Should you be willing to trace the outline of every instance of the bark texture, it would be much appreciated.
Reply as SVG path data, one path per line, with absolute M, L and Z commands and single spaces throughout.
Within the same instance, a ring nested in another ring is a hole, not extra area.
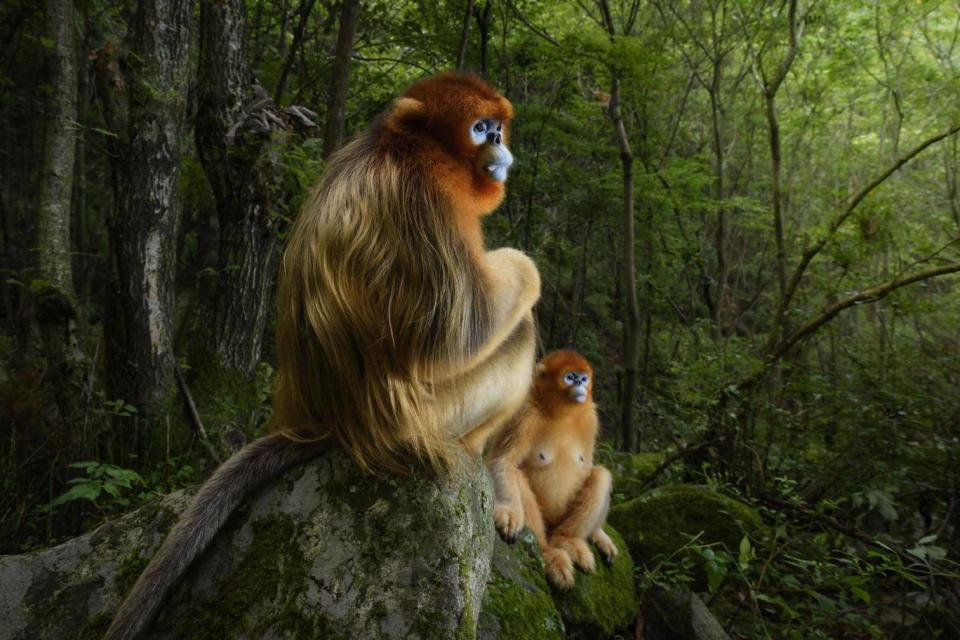
M 175 241 L 179 209 L 178 188 L 182 142 L 185 128 L 190 58 L 192 1 L 188 0 L 139 0 L 131 26 L 130 50 L 120 65 L 115 43 L 104 48 L 98 61 L 100 91 L 107 120 L 117 137 L 113 140 L 116 207 L 109 224 L 112 276 L 112 288 L 107 332 L 107 367 L 111 399 L 122 399 L 136 407 L 147 429 L 168 412 L 175 389 L 172 344 L 172 317 L 174 309 Z
M 45 4 L 45 36 L 51 42 L 47 78 L 51 91 L 45 114 L 43 154 L 38 202 L 37 248 L 37 271 L 42 284 L 37 290 L 36 318 L 44 345 L 47 363 L 45 380 L 54 389 L 60 421 L 70 433 L 70 424 L 75 419 L 85 371 L 84 358 L 77 343 L 76 329 L 77 311 L 71 264 L 71 207 L 77 132 L 77 108 L 78 86 L 75 12 L 73 0 L 47 0 Z
M 284 135 L 286 122 L 273 113 L 274 105 L 264 91 L 253 84 L 244 56 L 245 4 L 239 0 L 216 1 L 204 0 L 201 7 L 200 52 L 196 136 L 198 152 L 216 200 L 220 234 L 218 266 L 219 284 L 213 304 L 212 320 L 205 323 L 200 336 L 218 365 L 249 377 L 260 358 L 263 335 L 272 301 L 271 291 L 276 272 L 279 247 L 278 231 L 281 219 L 275 209 L 278 174 L 279 154 L 274 139 Z M 268 126 L 249 128 L 247 123 L 262 116 Z M 268 112 L 278 125 L 265 119 Z

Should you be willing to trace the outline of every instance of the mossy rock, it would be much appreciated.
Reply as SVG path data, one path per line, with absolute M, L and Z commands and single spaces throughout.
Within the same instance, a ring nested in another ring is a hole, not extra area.
M 594 548 L 596 560 L 596 571 L 592 573 L 577 571 L 574 588 L 568 591 L 553 590 L 554 600 L 566 625 L 568 639 L 614 638 L 618 631 L 632 624 L 636 616 L 637 602 L 633 575 L 634 565 L 631 555 L 622 536 L 607 524 L 604 528 L 621 552 L 610 566 L 603 560 L 601 553 Z
M 487 580 L 494 539 L 491 481 L 480 460 L 463 454 L 456 472 L 447 480 L 420 473 L 404 477 L 363 474 L 342 451 L 333 451 L 284 475 L 250 497 L 174 591 L 146 639 L 221 640 L 266 638 L 471 639 L 477 636 L 477 619 Z M 25 555 L 0 557 L 0 638 L 15 640 L 84 640 L 101 637 L 122 597 L 189 499 L 182 491 L 157 503 L 104 525 L 96 531 L 53 548 Z
M 641 495 L 645 487 L 646 479 L 650 477 L 667 456 L 661 452 L 645 452 L 633 454 L 609 450 L 600 450 L 597 455 L 597 462 L 607 467 L 613 475 L 613 504 L 618 504 Z
M 545 577 L 541 551 L 533 535 L 528 529 L 523 529 L 514 545 L 509 545 L 498 537 L 495 543 L 491 566 L 491 571 L 478 623 L 478 637 L 482 640 L 563 640 L 565 636 L 565 626 L 554 602 Z
M 649 566 L 666 557 L 673 555 L 693 537 L 699 535 L 697 545 L 722 544 L 732 553 L 736 554 L 744 534 L 757 538 L 762 536 L 763 525 L 759 515 L 747 505 L 704 486 L 694 485 L 668 485 L 611 508 L 608 521 L 622 533 L 627 545 L 636 560 Z M 702 586 L 705 580 L 699 555 L 691 550 L 688 557 L 692 557 L 699 569 L 695 577 L 698 588 Z
M 542 554 L 531 532 L 524 529 L 513 546 L 498 540 L 495 544 L 491 572 L 478 625 L 478 637 L 483 640 L 503 640 L 596 639 L 611 638 L 635 620 L 637 602 L 633 578 L 633 563 L 622 537 L 610 527 L 605 528 L 621 551 L 612 566 L 607 566 L 596 549 L 597 569 L 591 575 L 577 570 L 574 589 L 562 591 L 551 588 L 545 578 Z

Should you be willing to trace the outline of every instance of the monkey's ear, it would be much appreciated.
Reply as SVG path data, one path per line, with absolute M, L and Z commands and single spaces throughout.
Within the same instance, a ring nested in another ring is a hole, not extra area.
M 391 130 L 397 132 L 407 129 L 418 124 L 423 124 L 426 120 L 425 104 L 419 100 L 409 97 L 401 96 L 394 101 L 387 117 L 386 126 Z

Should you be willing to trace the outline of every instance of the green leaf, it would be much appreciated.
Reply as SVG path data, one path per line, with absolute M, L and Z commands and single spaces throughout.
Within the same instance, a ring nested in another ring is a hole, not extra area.
M 739 565 L 742 570 L 744 570 L 748 568 L 750 561 L 753 557 L 753 550 L 747 536 L 745 536 L 740 540 L 739 551 Z
M 866 604 L 871 604 L 871 597 L 869 593 L 865 590 L 859 587 L 853 586 L 850 589 L 853 594 L 854 595 Z
M 50 506 L 55 507 L 76 500 L 88 500 L 94 503 L 101 493 L 101 485 L 92 483 L 77 484 L 65 493 L 51 501 Z

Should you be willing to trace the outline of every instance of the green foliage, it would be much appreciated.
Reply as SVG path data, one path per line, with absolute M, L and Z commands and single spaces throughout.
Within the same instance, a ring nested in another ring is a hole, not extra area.
M 134 489 L 134 484 L 143 486 L 144 482 L 140 475 L 132 470 L 92 461 L 72 463 L 67 467 L 80 470 L 83 476 L 69 480 L 71 488 L 66 492 L 52 500 L 45 508 L 50 511 L 54 511 L 68 503 L 76 501 L 88 501 L 104 512 L 114 512 L 122 510 L 130 506 L 130 495 Z

